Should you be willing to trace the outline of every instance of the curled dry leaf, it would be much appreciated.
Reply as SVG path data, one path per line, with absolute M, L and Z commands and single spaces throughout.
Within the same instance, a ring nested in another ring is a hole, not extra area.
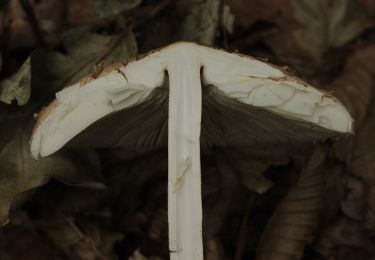
M 295 187 L 292 188 L 279 204 L 268 223 L 263 233 L 258 246 L 256 259 L 259 260 L 263 259 L 267 260 L 278 259 L 276 260 L 287 259 L 302 259 L 304 248 L 313 238 L 313 234 L 319 222 L 319 216 L 322 205 L 322 195 L 323 183 L 321 166 L 325 158 L 325 151 L 318 146 L 312 154 L 304 166 L 300 178 Z

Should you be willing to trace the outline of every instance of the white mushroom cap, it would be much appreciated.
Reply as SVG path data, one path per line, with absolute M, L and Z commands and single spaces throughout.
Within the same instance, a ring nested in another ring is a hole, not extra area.
M 261 108 L 286 118 L 319 126 L 330 131 L 341 133 L 350 133 L 353 128 L 353 121 L 346 109 L 338 100 L 331 95 L 318 90 L 296 78 L 288 75 L 280 69 L 253 58 L 223 51 L 190 43 L 179 42 L 150 53 L 139 60 L 135 59 L 123 65 L 118 65 L 107 68 L 99 77 L 82 81 L 57 93 L 55 101 L 42 112 L 31 140 L 31 150 L 34 157 L 46 156 L 58 150 L 70 140 L 99 119 L 119 110 L 132 107 L 145 101 L 154 89 L 162 84 L 168 67 L 177 54 L 188 51 L 196 53 L 197 62 L 202 68 L 202 83 L 216 86 L 221 94 L 247 105 Z

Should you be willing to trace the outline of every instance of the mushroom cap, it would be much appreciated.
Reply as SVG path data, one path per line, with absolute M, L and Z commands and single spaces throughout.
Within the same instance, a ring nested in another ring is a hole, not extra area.
M 276 67 L 248 56 L 241 55 L 198 45 L 193 43 L 179 42 L 138 57 L 126 63 L 111 65 L 95 78 L 89 77 L 57 93 L 54 101 L 41 112 L 31 139 L 31 151 L 34 157 L 46 156 L 56 151 L 69 142 L 72 145 L 104 147 L 124 146 L 137 147 L 154 147 L 167 145 L 168 99 L 168 65 L 178 53 L 195 51 L 201 65 L 201 77 L 203 97 L 202 124 L 201 141 L 203 145 L 248 145 L 263 143 L 277 143 L 324 139 L 344 133 L 351 133 L 353 129 L 353 120 L 344 106 L 332 95 L 316 89 Z

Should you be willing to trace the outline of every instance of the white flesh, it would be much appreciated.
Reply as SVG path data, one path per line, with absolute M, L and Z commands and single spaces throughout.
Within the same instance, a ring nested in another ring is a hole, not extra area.
M 168 203 L 169 241 L 172 259 L 185 260 L 203 260 L 202 231 L 202 213 L 200 167 L 200 129 L 202 101 L 202 84 L 213 84 L 227 96 L 249 105 L 257 106 L 294 120 L 306 121 L 340 133 L 352 132 L 353 121 L 346 109 L 334 98 L 302 82 L 267 64 L 249 57 L 241 56 L 190 43 L 177 43 L 152 53 L 140 60 L 131 62 L 117 71 L 113 71 L 82 86 L 78 83 L 57 93 L 57 104 L 35 129 L 31 144 L 31 151 L 35 157 L 46 156 L 56 151 L 94 122 L 115 111 L 131 107 L 144 101 L 154 88 L 163 84 L 164 72 L 168 71 L 170 88 L 169 101 L 168 138 Z M 201 83 L 200 71 L 203 67 L 203 83 Z

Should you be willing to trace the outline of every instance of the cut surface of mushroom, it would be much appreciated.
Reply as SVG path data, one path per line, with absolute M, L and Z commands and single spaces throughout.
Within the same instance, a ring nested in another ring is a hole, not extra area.
M 107 69 L 96 78 L 80 82 L 57 93 L 55 101 L 41 112 L 31 140 L 31 152 L 35 157 L 46 156 L 55 152 L 68 143 L 75 145 L 90 142 L 90 146 L 103 147 L 123 146 L 136 147 L 144 147 L 168 146 L 168 199 L 169 239 L 171 259 L 203 259 L 202 234 L 202 214 L 200 164 L 200 145 L 251 145 L 255 143 L 274 143 L 326 139 L 340 134 L 352 132 L 353 120 L 342 104 L 332 96 L 316 89 L 273 66 L 250 57 L 201 46 L 192 43 L 180 42 L 152 52 L 138 59 Z M 169 88 L 161 87 L 167 82 Z

